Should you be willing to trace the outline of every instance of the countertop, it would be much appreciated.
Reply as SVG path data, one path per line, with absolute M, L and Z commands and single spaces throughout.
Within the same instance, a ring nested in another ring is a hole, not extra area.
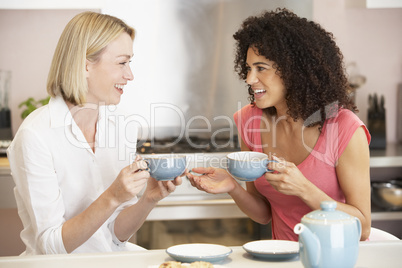
M 370 167 L 402 167 L 402 144 L 387 144 L 386 150 L 370 150 Z M 9 169 L 9 160 L 5 157 L 0 157 L 0 169 Z
M 370 167 L 388 167 L 392 166 L 397 167 L 402 167 L 402 144 L 396 143 L 387 144 L 386 150 L 370 150 Z M 0 168 L 9 168 L 10 164 L 8 161 L 7 157 L 0 157 Z
M 370 166 L 371 168 L 382 167 L 402 167 L 402 144 L 398 143 L 399 144 L 387 144 L 387 146 L 385 150 L 370 150 Z
M 237 207 L 232 199 L 219 197 L 215 195 L 211 195 L 201 200 L 192 200 L 184 199 L 180 196 L 176 197 L 176 199 L 162 200 L 150 214 L 147 219 L 148 221 L 157 220 L 172 220 L 191 219 L 230 218 L 239 218 L 246 217 L 242 211 Z M 370 150 L 370 165 L 372 168 L 385 167 L 393 167 L 402 168 L 402 144 L 387 144 L 386 150 Z M 373 211 L 372 216 L 372 220 L 398 220 L 402 219 L 402 211 Z M 6 157 L 0 157 L 0 175 L 9 176 L 10 172 L 9 162 Z M 184 213 L 176 213 L 178 206 Z M 180 189 L 185 192 L 186 190 L 183 185 Z M 211 206 L 215 206 L 213 210 L 210 209 Z M 10 206 L 15 207 L 14 203 Z M 196 215 L 193 217 L 190 215 Z
M 9 167 L 9 162 L 7 158 L 8 157 L 0 157 L 0 167 Z
M 147 251 L 130 252 L 87 254 L 59 255 L 49 255 L 18 257 L 0 257 L 0 267 L 5 268 L 36 268 L 51 268 L 55 267 L 60 268 L 87 268 L 94 267 L 98 268 L 123 267 L 148 268 L 158 268 L 160 264 L 166 261 L 172 260 L 164 250 L 149 250 Z M 398 241 L 382 241 L 360 242 L 358 259 L 355 268 L 379 268 L 383 267 L 392 268 L 402 267 L 402 240 Z M 303 267 L 299 257 L 290 260 L 282 261 L 271 261 L 254 258 L 249 254 L 240 246 L 231 247 L 233 251 L 228 258 L 216 264 L 217 267 L 224 268 L 238 268 L 251 267 L 255 268 L 264 267 L 301 268 Z
M 7 157 L 0 157 L 0 175 L 10 175 L 11 171 L 10 170 L 10 165 L 8 160 Z

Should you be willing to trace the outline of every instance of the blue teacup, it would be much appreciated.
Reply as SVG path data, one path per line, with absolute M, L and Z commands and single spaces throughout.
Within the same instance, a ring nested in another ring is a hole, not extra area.
M 143 156 L 145 161 L 148 165 L 148 171 L 150 172 L 150 176 L 154 178 L 159 181 L 173 180 L 177 177 L 181 175 L 185 171 L 187 163 L 185 155 L 165 154 L 161 155 L 160 154 L 156 155 L 151 155 Z
M 260 177 L 267 172 L 274 172 L 266 167 L 269 162 L 278 162 L 273 160 L 269 160 L 267 155 L 263 153 L 258 152 L 246 151 L 238 152 L 231 153 L 227 155 L 227 169 L 230 174 L 236 179 L 243 181 L 253 181 Z

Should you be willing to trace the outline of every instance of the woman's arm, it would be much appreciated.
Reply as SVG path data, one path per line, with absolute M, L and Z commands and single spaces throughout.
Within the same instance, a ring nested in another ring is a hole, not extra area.
M 246 184 L 247 190 L 246 194 L 241 191 L 237 190 L 229 193 L 236 203 L 240 209 L 254 221 L 261 224 L 267 224 L 271 221 L 272 217 L 270 204 L 264 196 L 259 193 L 254 184 L 254 182 L 247 182 Z M 248 147 L 241 138 L 241 151 L 249 151 Z
M 362 231 L 361 240 L 365 240 L 369 237 L 371 226 L 371 212 L 370 189 L 370 177 L 369 154 L 369 148 L 366 135 L 363 127 L 358 127 L 338 161 L 336 168 L 337 175 L 340 186 L 345 196 L 345 203 L 338 202 L 337 209 L 356 217 L 360 220 L 362 227 Z M 330 199 L 325 193 L 318 189 L 314 190 L 312 186 L 310 193 L 306 192 L 302 198 L 312 209 L 319 209 L 321 201 L 328 200 Z
M 247 182 L 247 190 L 245 190 L 226 170 L 209 167 L 210 168 L 194 168 L 193 171 L 204 175 L 196 176 L 190 173 L 187 175 L 192 185 L 200 190 L 213 194 L 224 193 L 228 193 L 233 199 L 239 208 L 248 216 L 255 221 L 262 224 L 267 224 L 271 219 L 271 214 L 269 202 L 257 190 L 254 185 L 254 182 Z M 250 151 L 242 139 L 241 146 L 242 151 Z
M 358 218 L 362 225 L 362 233 L 361 240 L 365 240 L 369 237 L 371 228 L 371 201 L 370 196 L 371 192 L 370 187 L 370 154 L 366 134 L 363 127 L 359 127 L 353 135 L 349 143 L 339 159 L 336 170 L 340 186 L 345 196 L 346 204 L 338 203 L 338 209 L 343 211 Z
M 107 190 L 103 193 L 88 207 L 80 213 L 70 219 L 65 219 L 66 215 L 71 215 L 71 208 L 65 206 L 65 198 L 61 187 L 68 187 L 60 185 L 65 181 L 60 181 L 58 174 L 60 170 L 56 170 L 54 163 L 54 157 L 48 147 L 47 139 L 43 137 L 43 133 L 29 128 L 23 128 L 17 134 L 9 150 L 10 165 L 18 194 L 17 197 L 21 199 L 19 203 L 19 209 L 25 222 L 29 222 L 27 229 L 32 232 L 32 237 L 35 237 L 35 241 L 30 241 L 28 247 L 43 254 L 57 254 L 71 252 L 90 238 L 106 221 L 120 204 L 133 198 L 145 185 L 146 181 L 149 176 L 149 172 L 136 172 L 141 168 L 146 168 L 146 162 L 137 162 L 127 167 L 121 171 L 118 177 Z M 85 191 L 87 189 L 79 189 Z
M 341 156 L 336 167 L 336 172 L 340 186 L 345 196 L 346 203 L 338 202 L 337 209 L 359 218 L 362 225 L 362 233 L 361 240 L 366 240 L 369 236 L 371 224 L 370 185 L 369 149 L 366 134 L 361 126 L 355 132 Z M 265 176 L 272 186 L 277 190 L 285 194 L 298 196 L 304 202 L 313 210 L 320 209 L 321 201 L 334 200 L 304 177 L 298 168 L 292 163 L 277 159 L 279 163 L 270 163 L 268 167 L 279 172 L 278 174 L 266 173 Z
M 120 212 L 115 221 L 114 226 L 114 232 L 117 238 L 121 241 L 126 241 L 136 232 L 137 232 L 144 222 L 149 214 L 159 201 L 166 197 L 176 189 L 176 186 L 180 185 L 182 182 L 181 176 L 172 181 L 158 181 L 151 177 L 148 180 L 147 187 L 144 193 L 140 199 L 137 203 L 124 209 L 124 210 Z
M 147 168 L 145 161 L 138 161 L 126 167 L 121 171 L 116 179 L 108 189 L 104 192 L 87 208 L 83 212 L 68 220 L 63 224 L 62 231 L 62 235 L 64 246 L 67 252 L 70 253 L 86 241 L 104 224 L 117 208 L 121 204 L 135 197 L 145 185 L 149 176 L 149 172 L 138 170 Z
M 259 193 L 255 187 L 253 182 L 247 182 L 247 191 L 240 191 L 236 190 L 229 193 L 239 208 L 249 217 L 254 221 L 261 224 L 267 224 L 271 221 L 272 217 L 270 205 L 266 198 Z

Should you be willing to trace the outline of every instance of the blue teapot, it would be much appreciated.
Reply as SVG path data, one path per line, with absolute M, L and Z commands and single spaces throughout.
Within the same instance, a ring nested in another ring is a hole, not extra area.
M 359 219 L 336 209 L 337 203 L 334 201 L 325 201 L 320 204 L 322 210 L 317 210 L 304 215 L 300 223 L 294 227 L 294 232 L 299 235 L 300 258 L 304 267 L 309 268 L 324 268 L 354 267 L 358 256 L 359 243 L 361 235 L 361 224 Z

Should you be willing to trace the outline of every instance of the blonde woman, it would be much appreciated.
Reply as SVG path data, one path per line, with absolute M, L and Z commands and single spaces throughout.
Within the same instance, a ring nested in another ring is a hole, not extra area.
M 8 156 L 13 177 L 16 184 L 15 194 L 19 212 L 24 228 L 20 235 L 27 248 L 23 255 L 38 254 L 50 254 L 88 252 L 105 252 L 127 250 L 126 241 L 138 230 L 158 201 L 165 197 L 181 183 L 180 177 L 168 182 L 156 182 L 145 169 L 147 164 L 135 155 L 137 129 L 126 120 L 122 120 L 110 106 L 118 104 L 124 91 L 124 86 L 134 78 L 129 65 L 132 55 L 135 30 L 116 17 L 90 12 L 84 12 L 76 16 L 68 23 L 59 40 L 50 69 L 47 86 L 47 90 L 51 97 L 49 104 L 33 112 L 21 125 L 8 151 Z M 139 200 L 136 196 L 146 185 L 146 189 Z

